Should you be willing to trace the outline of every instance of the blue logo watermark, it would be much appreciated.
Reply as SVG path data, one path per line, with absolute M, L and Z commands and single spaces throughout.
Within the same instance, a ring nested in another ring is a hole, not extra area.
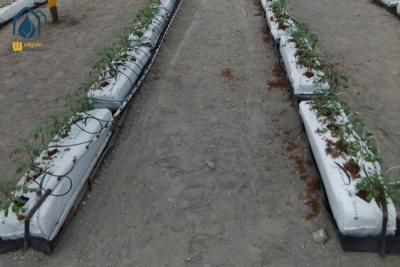
M 14 52 L 19 52 L 26 48 L 34 49 L 35 48 L 42 48 L 44 44 L 40 41 L 33 41 L 40 36 L 42 24 L 45 25 L 47 24 L 47 18 L 45 14 L 40 10 L 34 11 L 33 9 L 26 7 L 19 12 L 12 20 L 13 26 L 13 35 L 20 40 L 18 41 L 13 41 L 12 47 Z

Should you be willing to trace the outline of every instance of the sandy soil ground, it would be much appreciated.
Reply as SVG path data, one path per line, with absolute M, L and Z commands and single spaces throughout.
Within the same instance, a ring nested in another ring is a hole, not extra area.
M 0 122 L 0 171 L 2 178 L 14 176 L 15 162 L 8 158 L 10 154 L 21 141 L 31 137 L 31 129 L 51 114 L 63 112 L 63 108 L 55 102 L 56 98 L 73 91 L 81 84 L 87 80 L 92 63 L 98 59 L 97 53 L 102 49 L 110 46 L 115 39 L 133 19 L 137 11 L 147 0 L 58 0 L 61 23 L 56 25 L 48 25 L 46 29 L 42 29 L 41 39 L 44 43 L 44 51 L 28 51 L 16 54 L 11 51 L 12 29 L 12 24 L 5 25 L 0 31 L 0 112 L 2 116 Z M 50 16 L 46 6 L 41 6 L 40 9 Z
M 341 97 L 352 106 L 365 120 L 367 127 L 373 132 L 380 146 L 384 167 L 388 168 L 400 165 L 400 105 L 400 20 L 385 9 L 376 5 L 373 0 L 298 0 L 289 2 L 292 12 L 298 19 L 309 24 L 313 32 L 317 34 L 324 48 L 323 53 L 328 56 L 330 62 L 336 64 L 336 68 L 349 78 L 350 86 Z M 391 177 L 400 180 L 400 171 L 391 173 Z
M 65 233 L 53 256 L 47 256 L 34 251 L 9 253 L 0 256 L 0 266 L 141 266 L 239 266 L 397 266 L 398 258 L 392 255 L 382 259 L 375 254 L 346 253 L 342 251 L 326 213 L 320 206 L 316 174 L 293 102 L 289 97 L 287 84 L 283 80 L 276 52 L 271 48 L 264 20 L 254 0 L 185 0 L 150 75 L 130 108 L 126 122 L 116 145 L 104 164 L 93 191 L 88 197 Z M 310 233 L 319 228 L 326 228 L 331 239 L 324 245 L 318 245 L 311 240 Z

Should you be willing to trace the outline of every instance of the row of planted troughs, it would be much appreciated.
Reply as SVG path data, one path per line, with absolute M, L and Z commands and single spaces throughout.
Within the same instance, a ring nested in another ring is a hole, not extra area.
M 4 23 L 12 19 L 23 10 L 27 8 L 32 8 L 38 5 L 47 3 L 47 0 L 0 0 L 0 24 Z
M 28 245 L 48 253 L 52 252 L 56 240 L 65 222 L 76 207 L 78 198 L 87 184 L 91 173 L 101 157 L 112 135 L 116 121 L 121 117 L 121 113 L 143 80 L 152 64 L 168 28 L 181 2 L 177 0 L 148 0 L 147 5 L 139 11 L 134 22 L 112 47 L 103 51 L 101 59 L 93 67 L 92 80 L 71 94 L 60 98 L 70 112 L 62 118 L 52 117 L 46 122 L 35 129 L 33 135 L 34 142 L 25 144 L 14 152 L 25 155 L 17 167 L 17 172 L 25 173 L 18 183 L 13 180 L 1 182 L 0 191 L 2 195 L 0 202 L 0 250 L 5 251 Z
M 385 230 L 385 237 L 394 237 L 400 234 L 398 213 L 396 211 L 400 198 L 399 184 L 387 182 L 386 174 L 381 168 L 379 162 L 379 152 L 374 138 L 366 129 L 360 118 L 344 103 L 338 99 L 337 94 L 340 90 L 347 87 L 347 79 L 335 73 L 321 57 L 318 52 L 319 43 L 317 37 L 311 33 L 307 25 L 297 22 L 289 13 L 285 0 L 261 0 L 268 26 L 275 44 L 279 47 L 282 62 L 291 86 L 293 95 L 300 101 L 299 110 L 314 157 L 319 170 L 332 213 L 339 233 L 343 241 L 347 238 L 356 238 L 353 240 L 371 240 L 372 247 L 377 247 L 374 237 L 380 237 Z

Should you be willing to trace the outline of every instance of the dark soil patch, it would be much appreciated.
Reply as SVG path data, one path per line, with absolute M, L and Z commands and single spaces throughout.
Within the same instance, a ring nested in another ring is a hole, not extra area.
M 344 169 L 350 173 L 353 179 L 353 180 L 357 178 L 361 169 L 359 165 L 356 163 L 348 161 L 344 166 Z
M 267 26 L 265 25 L 261 27 L 260 32 L 266 35 L 269 35 L 269 31 Z
M 294 160 L 296 165 L 296 171 L 299 173 L 301 180 L 305 181 L 306 186 L 305 191 L 300 194 L 300 198 L 305 200 L 306 205 L 310 208 L 309 212 L 305 216 L 305 220 L 309 220 L 319 215 L 321 209 L 320 198 L 319 190 L 320 190 L 318 178 L 314 176 L 310 176 L 307 171 L 312 165 L 312 161 L 304 159 L 304 157 L 298 156 L 291 156 L 290 159 Z
M 261 27 L 260 31 L 263 35 L 263 36 L 262 40 L 266 43 L 269 43 L 270 33 L 267 26 L 265 25 Z
M 362 199 L 366 201 L 367 201 L 367 192 L 365 190 L 361 190 L 357 192 L 356 195 Z
M 332 136 L 337 136 L 337 134 L 340 128 L 339 127 L 339 126 L 333 123 L 331 123 L 327 125 L 327 127 L 331 132 Z
M 284 78 L 285 76 L 285 74 L 281 66 L 277 63 L 276 62 L 273 66 L 272 71 L 275 77 L 280 78 Z
M 286 147 L 286 150 L 289 152 L 291 152 L 297 149 L 298 147 L 299 146 L 294 143 L 290 141 L 289 141 Z
M 382 4 L 376 0 L 369 0 L 368 3 L 376 6 L 381 7 L 384 5 Z
M 283 80 L 276 79 L 274 80 L 268 81 L 267 84 L 270 88 L 281 88 L 285 87 L 285 81 Z
M 289 27 L 287 25 L 283 23 L 279 23 L 278 28 L 280 30 L 285 30 Z
M 290 131 L 286 129 L 284 129 L 282 130 L 282 134 L 283 134 L 287 136 L 291 135 L 290 134 Z
M 321 210 L 320 197 L 319 191 L 320 189 L 319 185 L 318 178 L 314 176 L 313 176 L 306 178 L 306 187 L 305 192 L 307 200 L 307 205 L 310 209 L 310 210 L 305 217 L 306 220 L 309 220 L 315 217 L 319 214 Z
M 272 72 L 275 77 L 275 79 L 267 82 L 268 86 L 272 88 L 283 88 L 286 86 L 287 82 L 285 78 L 285 74 L 282 68 L 279 64 L 275 63 L 273 67 Z
M 254 0 L 253 3 L 259 11 L 260 9 L 261 11 L 262 7 L 261 2 L 258 0 Z
M 326 143 L 327 147 L 326 149 L 326 153 L 330 155 L 334 158 L 337 158 L 343 155 L 345 155 L 347 154 L 347 150 L 346 148 L 340 141 L 334 142 L 331 140 L 327 140 Z
M 294 156 L 293 155 L 289 157 L 292 161 L 293 159 L 296 165 L 295 168 L 299 175 L 301 176 L 306 174 L 307 170 L 307 165 L 305 164 L 306 162 L 303 157 L 297 156 L 298 155 Z
M 303 155 L 297 155 L 294 153 L 288 157 L 293 161 L 296 172 L 300 177 L 301 180 L 305 182 L 305 188 L 299 195 L 299 199 L 303 200 L 309 209 L 304 218 L 307 220 L 309 220 L 319 215 L 321 210 L 320 197 L 319 189 L 320 190 L 318 177 L 312 174 L 313 164 L 312 160 Z M 298 145 L 290 141 L 292 139 L 290 136 L 290 131 L 286 129 L 279 129 L 282 138 L 287 141 L 286 149 L 288 152 L 292 152 L 298 149 Z
M 304 76 L 308 77 L 306 78 L 311 78 L 315 75 L 310 71 L 308 71 L 304 73 Z
M 368 194 L 365 190 L 361 190 L 357 192 L 356 195 L 362 199 L 367 202 L 367 198 Z M 379 196 L 375 198 L 375 200 L 378 206 L 381 207 L 382 199 L 382 198 L 383 197 Z
M 221 76 L 222 76 L 229 79 L 233 79 L 234 77 L 233 73 L 231 68 L 225 68 L 221 70 Z
M 109 85 L 109 82 L 105 81 L 101 82 L 100 85 L 101 87 L 105 87 Z

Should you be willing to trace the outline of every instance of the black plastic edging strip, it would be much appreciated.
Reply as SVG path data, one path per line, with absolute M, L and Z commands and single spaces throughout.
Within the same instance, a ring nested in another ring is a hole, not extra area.
M 35 205 L 29 212 L 26 219 L 25 218 L 25 223 L 24 242 L 24 250 L 26 250 L 29 248 L 30 238 L 30 221 L 35 212 L 37 211 L 47 198 L 51 195 L 52 191 L 51 189 L 47 189 L 45 193 L 39 200 Z
M 383 199 L 381 200 L 383 216 L 382 221 L 381 241 L 380 244 L 380 255 L 381 257 L 385 257 L 386 252 L 387 234 L 388 213 L 387 209 L 386 196 L 382 186 L 380 188 L 380 192 Z

